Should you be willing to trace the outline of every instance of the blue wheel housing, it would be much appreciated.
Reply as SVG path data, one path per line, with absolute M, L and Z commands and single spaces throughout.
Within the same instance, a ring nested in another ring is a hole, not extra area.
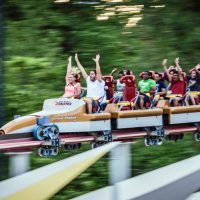
M 36 126 L 34 129 L 33 133 L 34 139 L 39 140 L 41 141 L 45 139 L 43 132 L 43 127 L 41 126 Z

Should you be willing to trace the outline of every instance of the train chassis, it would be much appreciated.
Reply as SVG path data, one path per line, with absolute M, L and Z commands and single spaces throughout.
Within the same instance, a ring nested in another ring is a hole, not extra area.
M 49 119 L 45 117 L 43 118 L 38 120 L 33 134 L 35 139 L 38 140 L 43 141 L 42 145 L 38 150 L 38 155 L 42 157 L 51 156 L 55 156 L 58 154 L 60 146 L 65 151 L 73 150 L 78 149 L 81 147 L 81 143 L 64 144 L 59 137 L 59 130 L 58 126 L 53 123 L 49 123 Z M 144 142 L 145 146 L 149 146 L 162 145 L 164 138 L 175 141 L 175 142 L 180 139 L 183 139 L 184 135 L 183 133 L 165 135 L 164 127 L 160 126 L 156 126 L 158 127 L 153 127 L 143 128 L 143 129 L 147 134 L 144 138 Z M 107 130 L 105 131 L 100 131 L 93 133 L 95 134 L 95 138 L 93 142 L 91 142 L 90 146 L 92 149 L 103 145 L 114 140 L 113 135 L 111 130 Z M 195 141 L 200 141 L 200 130 L 198 129 L 197 131 L 193 133 L 193 137 Z M 198 126 L 199 128 L 199 123 Z

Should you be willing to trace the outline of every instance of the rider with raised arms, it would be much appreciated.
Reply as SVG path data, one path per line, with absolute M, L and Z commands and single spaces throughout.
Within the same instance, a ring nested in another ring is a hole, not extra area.
M 75 60 L 77 64 L 77 65 L 81 72 L 84 79 L 86 80 L 87 88 L 86 102 L 87 108 L 88 113 L 92 113 L 92 108 L 97 106 L 98 105 L 98 101 L 103 100 L 105 96 L 105 91 L 104 89 L 105 83 L 102 79 L 102 76 L 99 63 L 100 56 L 98 53 L 94 59 L 93 57 L 93 59 L 96 64 L 96 69 L 92 70 L 91 70 L 89 75 L 87 74 L 84 68 L 81 64 L 78 58 L 78 56 L 79 55 L 75 54 Z
M 62 97 L 69 98 L 79 98 L 81 94 L 81 86 L 79 82 L 77 81 L 78 77 L 78 71 L 73 68 L 72 67 L 72 58 L 70 55 L 68 59 L 67 72 L 65 77 L 66 83 L 64 93 Z
M 174 71 L 173 75 L 172 75 L 167 72 L 167 74 L 170 84 L 171 91 L 174 96 L 173 98 L 170 98 L 170 104 L 171 102 L 173 106 L 178 106 L 178 103 L 182 100 L 184 95 L 185 95 L 185 84 L 184 79 L 182 73 L 182 69 L 179 64 L 179 58 L 176 58 L 175 61 L 177 71 Z M 166 65 L 167 61 L 166 59 L 165 62 L 164 61 L 163 65 Z

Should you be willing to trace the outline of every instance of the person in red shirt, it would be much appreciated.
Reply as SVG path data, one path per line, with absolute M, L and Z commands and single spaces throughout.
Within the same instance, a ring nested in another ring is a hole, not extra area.
M 177 66 L 176 67 L 172 65 L 167 68 L 167 59 L 164 59 L 162 63 L 164 71 L 164 79 L 168 82 L 170 82 L 169 78 L 170 77 L 168 76 L 173 77 L 173 73 L 176 71 L 178 71 Z M 179 65 L 179 69 L 182 73 L 182 69 Z
M 172 75 L 167 72 L 168 80 L 169 78 L 171 94 L 169 98 L 170 103 L 174 106 L 178 106 L 179 102 L 184 99 L 183 98 L 184 94 L 185 96 L 186 84 L 182 75 L 182 70 L 179 64 L 179 58 L 177 58 L 175 59 L 176 69 L 178 70 L 174 71 L 173 75 Z

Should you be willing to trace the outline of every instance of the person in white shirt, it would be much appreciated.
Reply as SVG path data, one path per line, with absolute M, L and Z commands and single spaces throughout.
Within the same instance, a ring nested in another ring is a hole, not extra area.
M 102 79 L 102 76 L 99 63 L 100 56 L 98 53 L 94 59 L 93 57 L 93 59 L 96 64 L 96 68 L 95 70 L 91 70 L 89 76 L 86 72 L 84 68 L 81 64 L 78 58 L 78 56 L 79 55 L 75 54 L 75 60 L 77 64 L 77 65 L 81 72 L 83 77 L 86 81 L 87 87 L 87 93 L 86 98 L 87 96 L 86 102 L 88 113 L 92 113 L 92 107 L 97 105 L 97 100 L 103 100 L 105 96 L 105 91 L 104 89 L 105 83 Z

